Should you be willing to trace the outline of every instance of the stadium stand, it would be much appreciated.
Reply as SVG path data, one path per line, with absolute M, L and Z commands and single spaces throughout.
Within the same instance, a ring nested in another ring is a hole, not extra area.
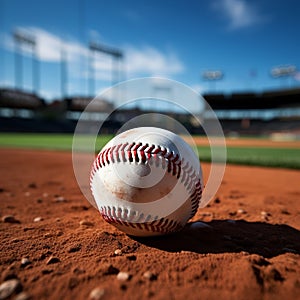
M 37 109 L 45 106 L 45 101 L 41 98 L 34 94 L 25 92 L 23 91 L 12 89 L 0 89 L 0 107 L 3 108 L 22 109 L 26 109 L 35 110 Z
M 56 100 L 48 103 L 37 95 L 14 89 L 0 89 L 0 131 L 19 132 L 74 132 L 78 119 L 89 104 L 85 122 L 95 127 L 95 121 L 104 121 L 102 131 L 108 133 L 114 133 L 127 121 L 141 114 L 155 112 L 149 110 L 145 111 L 137 108 L 118 110 L 114 111 L 114 105 L 102 98 L 90 105 L 92 99 L 88 97 L 71 97 L 60 100 Z M 300 88 L 287 90 L 267 91 L 259 94 L 251 93 L 235 93 L 230 95 L 222 94 L 205 94 L 204 98 L 218 116 L 221 124 L 226 135 L 268 135 L 279 132 L 294 132 L 300 135 Z M 192 121 L 191 116 L 180 113 L 169 112 L 168 115 L 182 123 L 191 134 L 204 134 L 203 129 Z M 203 119 L 207 123 L 211 122 L 209 115 Z
M 268 91 L 260 94 L 250 93 L 235 93 L 231 95 L 226 96 L 222 94 L 211 94 L 203 95 L 204 98 L 215 111 L 219 109 L 223 110 L 246 109 L 265 109 L 276 108 L 300 106 L 300 89 L 289 89 L 291 90 Z

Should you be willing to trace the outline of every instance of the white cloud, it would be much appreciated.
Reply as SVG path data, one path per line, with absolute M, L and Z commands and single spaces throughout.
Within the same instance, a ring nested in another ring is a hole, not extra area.
M 66 59 L 69 61 L 73 61 L 80 56 L 85 56 L 88 54 L 88 50 L 81 44 L 75 41 L 69 40 L 66 38 L 62 38 L 52 33 L 37 27 L 20 27 L 16 30 L 21 33 L 30 35 L 35 38 L 36 46 L 35 53 L 41 61 L 52 62 L 57 62 L 61 61 L 62 51 L 66 52 Z M 5 48 L 13 52 L 15 49 L 13 37 L 6 34 L 3 43 Z M 23 54 L 30 54 L 32 50 L 31 47 L 23 43 L 22 48 Z
M 238 29 L 252 26 L 266 21 L 267 17 L 262 15 L 259 11 L 258 8 L 251 3 L 244 0 L 218 0 L 213 3 L 213 7 L 217 12 L 222 14 L 229 22 L 229 29 Z
M 37 52 L 38 56 L 42 61 L 57 62 L 61 60 L 62 52 L 63 50 L 65 53 L 65 58 L 69 61 L 74 61 L 81 56 L 87 56 L 89 50 L 81 44 L 75 41 L 73 41 L 67 38 L 60 38 L 60 37 L 42 29 L 33 27 L 34 28 L 29 28 L 30 32 L 35 36 L 37 45 Z
M 59 61 L 61 57 L 61 53 L 63 42 L 59 37 L 41 29 L 37 28 L 31 28 L 32 34 L 35 36 L 36 40 L 37 50 L 37 54 L 40 60 L 53 62 L 58 61 Z
M 153 47 L 147 46 L 140 48 L 135 47 L 131 46 L 126 46 L 126 58 L 127 66 L 126 70 L 129 74 L 134 75 L 139 74 L 143 75 L 158 76 L 163 76 L 176 74 L 180 73 L 185 69 L 182 63 L 174 53 L 164 53 Z
M 64 38 L 43 29 L 36 27 L 20 27 L 18 30 L 32 35 L 36 41 L 36 53 L 40 61 L 60 63 L 64 52 L 65 58 L 68 62 L 68 71 L 71 77 L 85 78 L 89 75 L 88 64 L 90 52 L 88 46 L 70 38 Z M 124 45 L 124 62 L 121 66 L 127 77 L 150 76 L 161 76 L 172 75 L 180 73 L 184 70 L 183 64 L 175 54 L 169 51 L 163 51 L 151 46 L 138 47 L 134 45 Z M 95 54 L 92 63 L 94 70 L 95 78 L 110 82 L 113 70 L 117 65 L 113 63 L 112 58 L 104 54 Z M 14 51 L 14 42 L 12 36 L 5 35 L 4 46 L 11 51 Z M 31 55 L 31 50 L 28 46 L 23 48 L 23 54 Z M 91 34 L 101 37 L 94 30 Z
M 128 78 L 143 76 L 164 76 L 178 74 L 184 71 L 184 65 L 174 53 L 170 52 L 163 52 L 151 46 L 138 47 L 131 45 L 127 45 L 122 48 L 124 52 L 124 63 L 118 64 L 113 61 L 112 57 L 102 54 L 98 54 L 94 56 L 93 67 L 94 65 L 95 74 L 94 74 L 97 79 L 107 80 L 111 80 L 113 70 L 119 71 L 115 69 L 121 67 L 120 71 Z

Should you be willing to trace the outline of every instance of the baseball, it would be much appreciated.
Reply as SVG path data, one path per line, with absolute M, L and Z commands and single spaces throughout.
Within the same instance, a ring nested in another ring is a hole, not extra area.
M 201 166 L 198 158 L 191 147 L 179 136 L 167 130 L 153 127 L 139 127 L 122 132 L 109 141 L 96 157 L 93 164 L 90 179 L 91 190 L 97 206 L 100 213 L 105 220 L 127 234 L 135 236 L 151 236 L 167 234 L 181 230 L 190 218 L 194 216 L 201 200 L 203 186 Z

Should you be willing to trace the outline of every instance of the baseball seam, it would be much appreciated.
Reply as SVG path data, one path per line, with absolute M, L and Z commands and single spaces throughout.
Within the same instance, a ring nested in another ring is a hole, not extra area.
M 125 221 L 121 218 L 119 217 L 120 209 L 119 207 L 119 210 L 114 207 L 110 207 L 104 206 L 100 208 L 100 213 L 104 219 L 106 221 L 109 223 L 122 225 L 123 226 L 130 227 L 136 229 L 144 230 L 154 232 L 167 233 L 179 230 L 182 228 L 182 225 L 178 222 L 164 218 L 150 222 L 144 222 L 142 223 Z M 145 217 L 141 213 L 140 218 L 141 218 Z M 149 220 L 150 216 L 148 216 Z
M 156 164 L 158 167 L 160 163 L 163 168 L 167 168 L 167 172 L 178 178 L 190 194 L 191 208 L 189 219 L 194 216 L 197 211 L 202 194 L 201 182 L 194 169 L 190 164 L 173 151 L 170 151 L 166 148 L 159 145 L 152 145 L 140 143 L 130 143 L 126 142 L 105 149 L 98 154 L 93 164 L 90 177 L 90 183 L 92 183 L 94 176 L 98 170 L 112 163 L 130 162 L 131 163 L 143 163 Z M 167 233 L 179 230 L 183 226 L 178 222 L 164 218 L 150 222 L 144 222 L 142 223 L 126 221 L 122 218 L 129 218 L 128 211 L 123 212 L 118 210 L 114 207 L 106 207 L 102 206 L 100 209 L 100 213 L 107 222 L 144 230 L 165 233 Z M 129 215 L 135 215 L 135 211 Z

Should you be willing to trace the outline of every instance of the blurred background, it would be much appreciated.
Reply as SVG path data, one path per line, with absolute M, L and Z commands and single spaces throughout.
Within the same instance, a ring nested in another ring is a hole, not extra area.
M 227 136 L 266 136 L 276 139 L 300 139 L 300 52 L 299 29 L 300 2 L 296 0 L 276 1 L 267 0 L 157 1 L 116 1 L 76 0 L 72 1 L 0 0 L 0 132 L 47 132 L 72 133 L 82 111 L 91 100 L 109 87 L 122 81 L 145 76 L 165 77 L 185 83 L 199 94 L 199 99 L 182 99 L 182 105 L 192 113 L 198 114 L 202 95 L 216 113 Z M 124 107 L 108 117 L 109 113 L 119 105 L 117 94 L 98 100 L 97 104 L 89 113 L 89 123 L 106 119 L 105 127 L 106 133 L 113 133 L 127 121 L 143 112 L 161 111 L 181 121 L 192 134 L 203 134 L 202 128 L 189 113 L 163 103 L 154 104 L 155 99 L 146 99 Z M 152 85 L 158 99 L 172 96 L 172 87 Z M 210 115 L 203 110 L 204 121 L 209 122 Z

